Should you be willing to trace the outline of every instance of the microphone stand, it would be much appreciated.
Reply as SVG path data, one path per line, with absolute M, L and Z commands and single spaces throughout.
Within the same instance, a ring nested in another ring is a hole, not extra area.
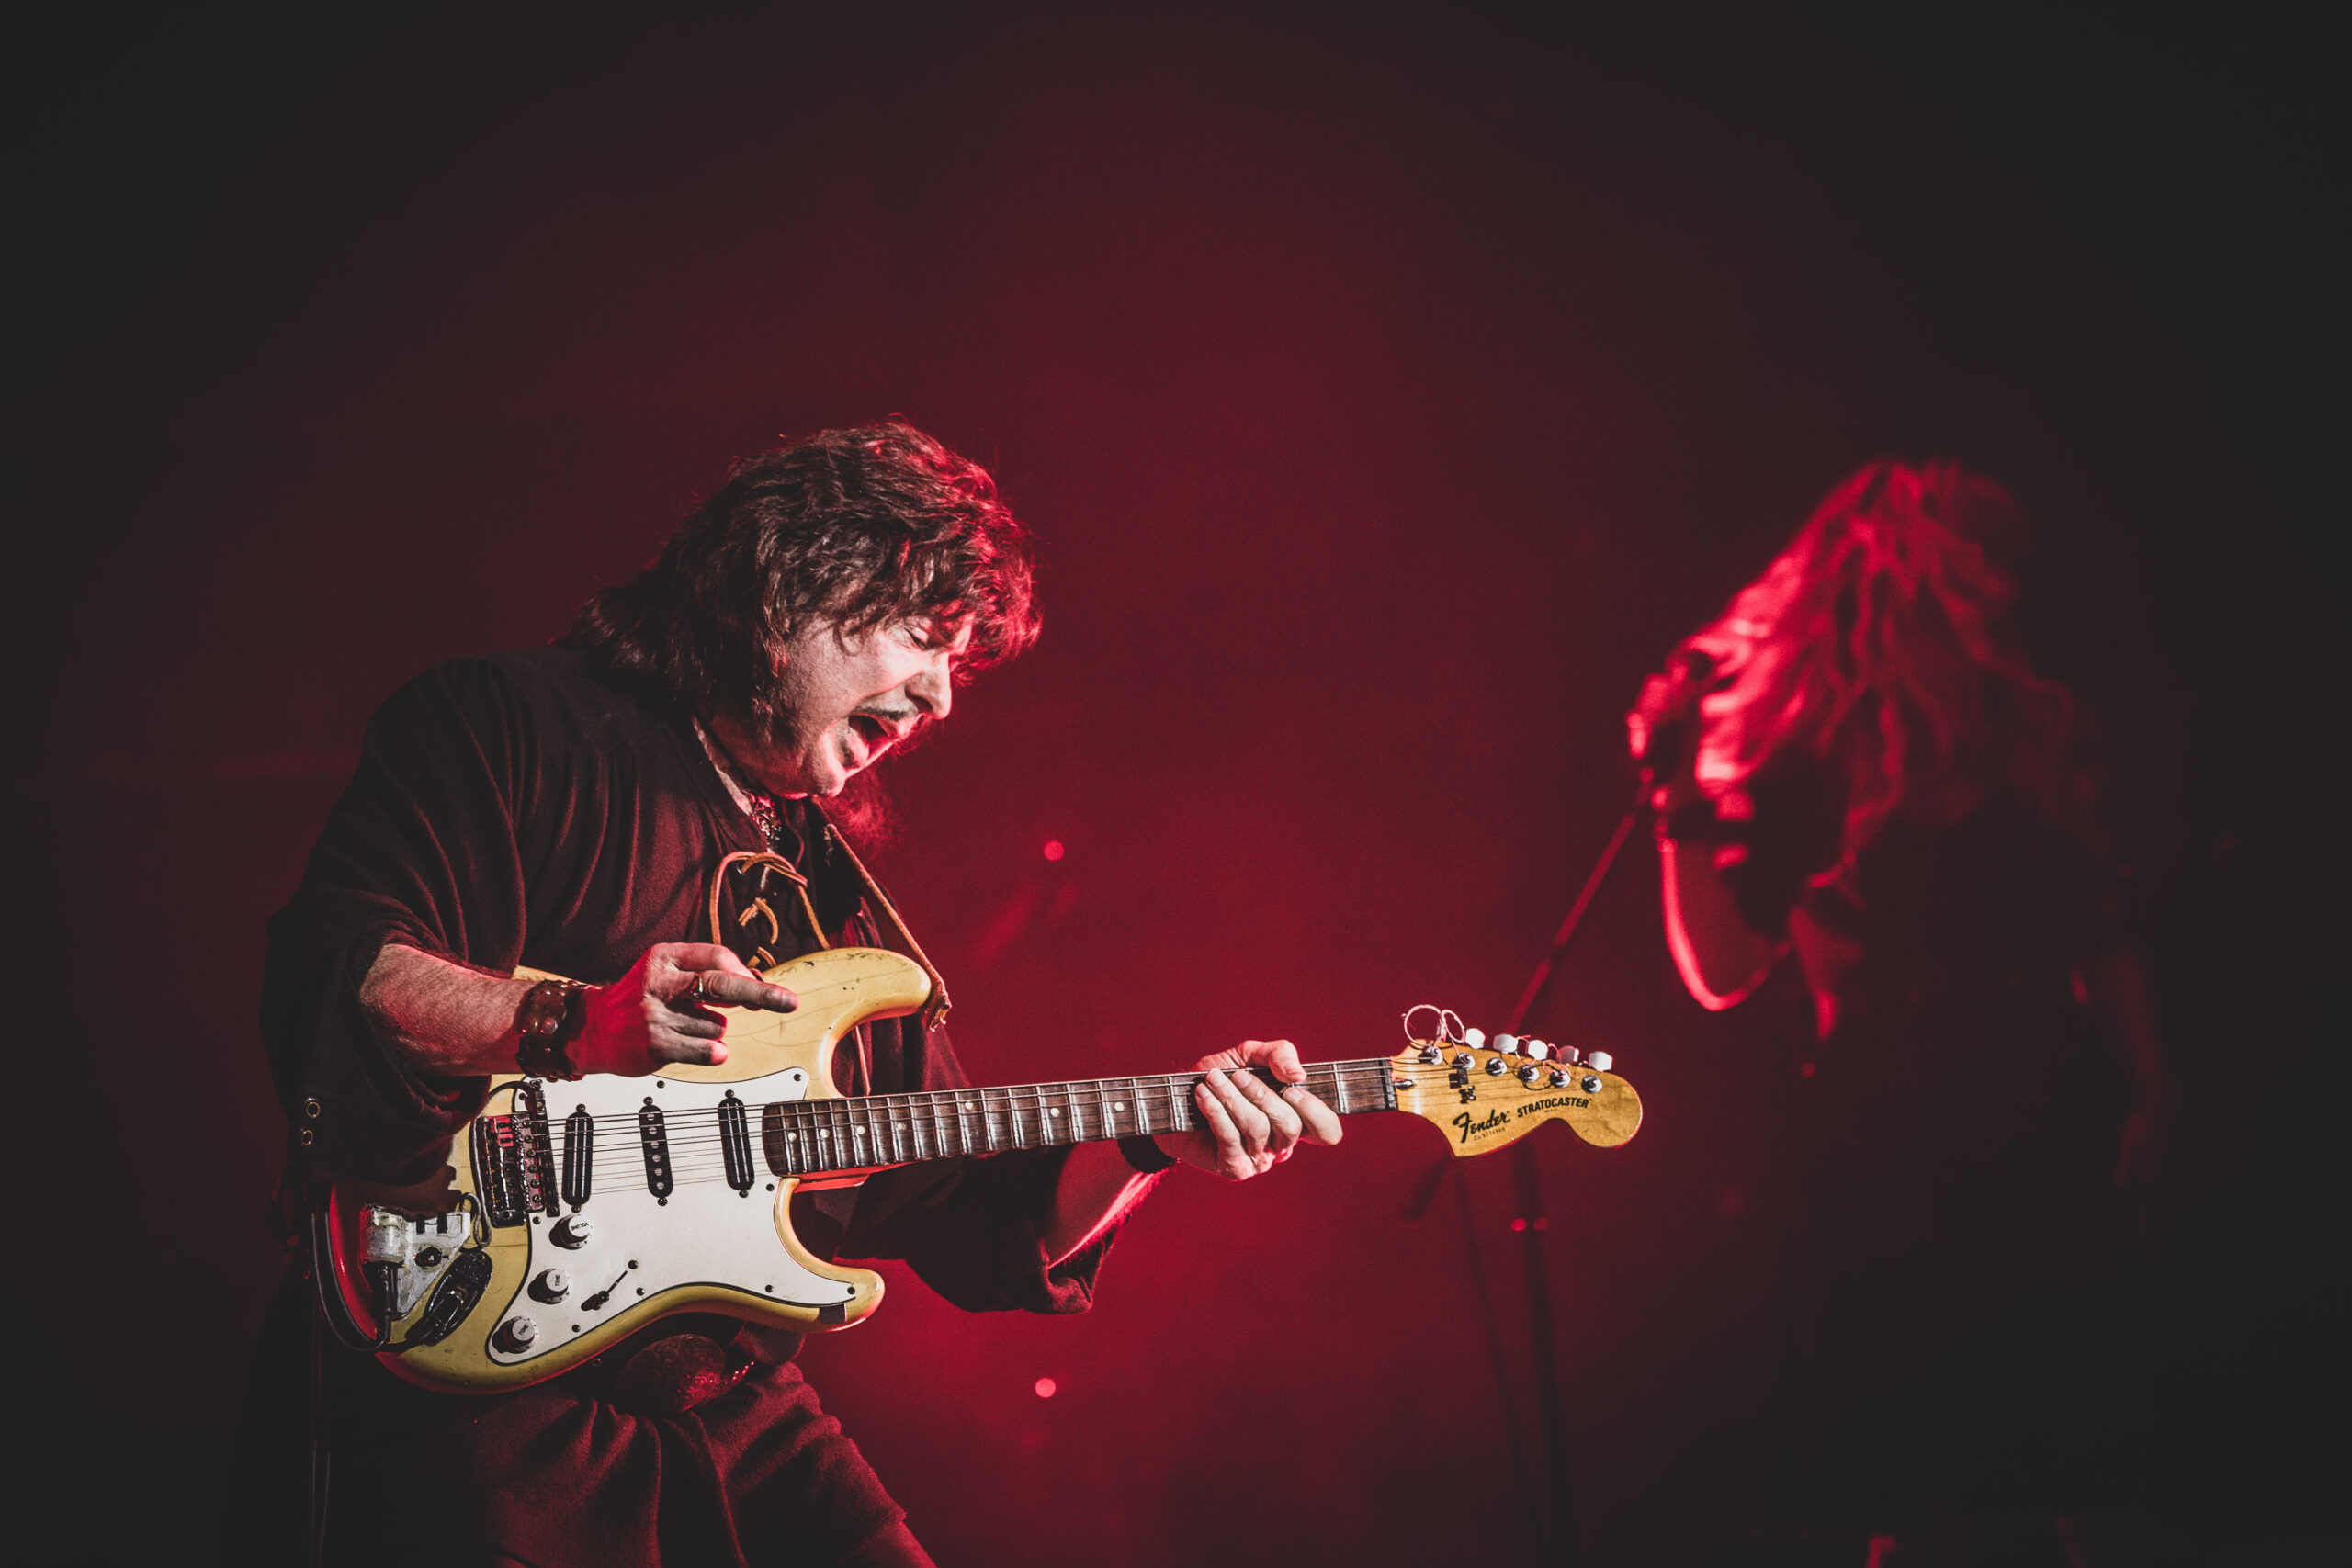
M 1521 1138 L 1511 1154 L 1521 1213 L 1516 1224 L 1525 1244 L 1524 1259 L 1533 1353 L 1538 1427 L 1547 1509 L 1534 1509 L 1539 1544 L 1550 1538 L 1548 1557 L 1561 1568 L 1578 1568 L 1581 1557 L 1544 1253 L 1540 1160 L 1533 1137 Z M 1645 768 L 1635 799 L 1618 824 L 1509 1018 L 1504 1032 L 1516 1035 L 1534 1009 L 1594 899 L 1607 883 L 1632 832 L 1648 808 L 1653 785 L 1650 772 Z M 1461 1189 L 1463 1222 L 1475 1262 L 1478 1246 L 1465 1182 Z M 1498 1375 L 1506 1360 L 1492 1312 L 1487 1314 Z M 1511 1422 L 1513 1458 L 1523 1482 L 1526 1473 L 1515 1421 Z M 1447 1155 L 1460 1182 L 1459 1161 Z

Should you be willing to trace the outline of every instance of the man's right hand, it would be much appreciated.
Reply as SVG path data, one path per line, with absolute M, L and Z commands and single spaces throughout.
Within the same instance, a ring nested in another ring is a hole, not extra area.
M 710 943 L 662 943 L 650 948 L 619 982 L 593 991 L 586 1004 L 586 1025 L 570 1051 L 575 1066 L 582 1072 L 646 1077 L 671 1064 L 718 1065 L 728 1060 L 724 1017 L 708 1003 L 788 1013 L 797 1008 L 797 998 L 789 989 L 764 982 L 728 948 Z

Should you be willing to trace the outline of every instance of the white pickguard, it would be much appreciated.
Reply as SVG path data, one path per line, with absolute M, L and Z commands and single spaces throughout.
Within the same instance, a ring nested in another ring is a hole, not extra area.
M 544 1086 L 548 1122 L 560 1170 L 567 1118 L 582 1106 L 596 1120 L 596 1156 L 588 1200 L 576 1213 L 593 1227 L 584 1242 L 562 1245 L 573 1212 L 567 1205 L 562 1221 L 535 1214 L 529 1221 L 530 1260 L 523 1289 L 499 1308 L 487 1350 L 492 1362 L 516 1367 L 560 1348 L 642 1301 L 684 1285 L 721 1287 L 757 1300 L 820 1307 L 848 1302 L 856 1288 L 813 1274 L 792 1260 L 775 1228 L 778 1179 L 761 1155 L 759 1108 L 766 1102 L 806 1099 L 809 1076 L 797 1067 L 741 1082 L 711 1084 L 600 1075 Z M 716 1110 L 730 1091 L 748 1104 L 754 1181 L 741 1194 L 729 1184 L 716 1132 Z M 650 1191 L 638 1126 L 639 1112 L 649 1100 L 665 1114 L 673 1188 L 665 1201 Z M 560 1299 L 546 1300 L 548 1271 L 565 1276 Z M 514 1329 L 521 1321 L 531 1325 L 529 1343 L 522 1345 Z M 587 1303 L 608 1292 L 598 1307 Z

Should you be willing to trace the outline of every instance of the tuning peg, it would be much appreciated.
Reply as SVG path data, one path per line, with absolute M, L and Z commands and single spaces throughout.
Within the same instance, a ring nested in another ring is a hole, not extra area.
M 1597 1071 L 1610 1071 L 1613 1059 L 1610 1053 L 1595 1050 L 1585 1056 L 1586 1065 Z
M 1570 1082 L 1570 1075 L 1563 1068 L 1555 1066 L 1551 1070 L 1548 1080 L 1550 1087 L 1556 1089 L 1566 1088 Z
M 1500 1032 L 1492 1037 L 1492 1049 L 1500 1053 L 1510 1054 L 1515 1052 L 1519 1044 L 1518 1037 L 1509 1032 Z
M 1517 1071 L 1517 1077 L 1532 1086 L 1543 1073 L 1543 1069 L 1533 1060 L 1523 1064 Z
M 1464 1031 L 1464 1043 L 1474 1050 L 1482 1047 L 1486 1042 L 1486 1035 L 1484 1031 L 1475 1026 L 1470 1026 Z
M 1580 1054 L 1577 1048 L 1572 1045 L 1556 1046 L 1556 1060 L 1564 1064 L 1576 1065 L 1580 1059 Z
M 1548 1059 L 1554 1049 L 1549 1043 L 1539 1039 L 1530 1038 L 1521 1042 L 1521 1053 L 1534 1061 L 1540 1062 Z

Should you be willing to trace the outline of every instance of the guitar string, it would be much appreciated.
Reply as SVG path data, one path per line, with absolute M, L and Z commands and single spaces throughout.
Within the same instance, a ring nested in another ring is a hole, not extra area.
M 777 1179 L 945 1157 L 967 1157 L 1030 1147 L 1061 1146 L 1123 1136 L 1106 1105 L 1097 1105 L 1098 1126 L 1091 1132 L 1083 1126 L 1083 1105 L 1058 1107 L 1013 1103 L 1008 1087 L 1005 1122 L 982 1113 L 978 1130 L 955 1124 L 974 1114 L 967 1105 L 938 1106 L 928 1096 L 959 1091 L 917 1091 L 916 1095 L 775 1102 L 773 1109 L 802 1111 L 797 1127 L 773 1131 L 808 1134 L 808 1142 L 790 1148 L 780 1170 L 763 1145 L 759 1155 Z M 725 1182 L 724 1132 L 716 1127 L 666 1137 L 673 1185 Z M 631 1152 L 643 1157 L 644 1138 L 607 1135 L 591 1140 L 592 1170 L 598 1152 L 609 1152 L 619 1168 Z M 1386 1058 L 1321 1065 L 1327 1081 L 1377 1069 L 1384 1078 L 1394 1064 Z M 609 1171 L 602 1183 L 591 1179 L 591 1194 L 650 1191 L 650 1182 L 630 1181 Z M 713 1124 L 718 1120 L 719 1108 L 707 1105 L 670 1113 L 682 1122 Z M 851 1110 L 861 1104 L 933 1114 L 886 1115 L 877 1127 L 872 1114 Z M 1187 1115 L 1176 1124 L 1144 1133 L 1197 1131 Z M 568 1137 L 549 1163 L 564 1158 L 578 1145 Z M 1351 1112 L 1385 1109 L 1385 1102 L 1349 1107 Z M 1066 1123 L 1056 1113 L 1067 1108 L 1078 1113 Z M 936 1112 L 961 1111 L 953 1121 Z M 721 1155 L 718 1164 L 709 1162 L 713 1148 Z
M 890 1097 L 773 1102 L 763 1118 L 762 1139 L 806 1134 L 813 1145 L 829 1137 L 864 1138 L 920 1149 L 926 1131 L 933 1145 L 961 1144 L 963 1152 L 999 1152 L 1008 1139 L 1017 1147 L 1101 1140 L 1128 1134 L 1118 1127 L 1125 1121 L 1142 1133 L 1195 1131 L 1191 1105 L 1129 1109 L 1125 1103 L 1071 1101 L 1059 1106 L 1006 1101 L 944 1105 L 922 1097 Z M 728 1138 L 718 1107 L 704 1106 L 666 1113 L 663 1142 L 675 1156 L 691 1157 L 695 1149 L 723 1147 Z M 645 1147 L 642 1125 L 626 1132 L 605 1131 L 592 1136 L 589 1153 L 620 1156 Z M 560 1149 L 576 1150 L 580 1145 L 566 1124 Z M 550 1115 L 548 1125 L 550 1143 L 556 1138 L 557 1125 Z M 1385 1109 L 1385 1093 L 1376 1099 Z
M 1192 1112 L 1181 1118 L 1155 1114 L 1147 1121 L 1118 1114 L 1065 1119 L 1029 1111 L 1015 1118 L 977 1116 L 842 1117 L 808 1116 L 761 1130 L 761 1145 L 778 1141 L 793 1148 L 855 1139 L 912 1149 L 956 1145 L 958 1153 L 1000 1153 L 1010 1147 L 1056 1146 L 1128 1136 L 1198 1131 L 1208 1125 L 1206 1118 Z M 667 1134 L 662 1143 L 674 1160 L 724 1149 L 729 1138 L 721 1129 Z M 621 1158 L 645 1151 L 644 1137 L 605 1135 L 593 1139 L 586 1149 L 592 1158 Z M 559 1157 L 581 1149 L 580 1142 L 569 1136 L 560 1138 L 550 1130 L 550 1155 Z M 1349 1107 L 1351 1114 L 1387 1109 L 1383 1100 Z
M 1074 1110 L 1097 1113 L 1114 1110 L 1125 1116 L 1130 1100 L 1149 1099 L 1156 1115 L 1161 1103 L 1191 1103 L 1189 1096 L 1127 1095 L 1114 1104 L 1108 1097 L 1121 1090 L 1106 1089 L 1099 1093 L 1022 1098 L 990 1092 L 973 1101 L 959 1098 L 976 1091 L 943 1090 L 866 1097 L 829 1097 L 805 1100 L 739 1101 L 749 1111 L 788 1116 L 818 1114 L 873 1117 L 968 1115 L 1013 1113 L 1027 1116 Z M 634 1136 L 641 1124 L 641 1111 L 591 1114 L 601 1136 Z M 716 1118 L 720 1108 L 707 1105 L 662 1111 L 663 1121 Z M 1351 1075 L 1348 1089 L 1381 1089 L 1385 1075 Z M 571 1115 L 551 1106 L 545 1113 L 551 1131 L 567 1124 Z M 514 1115 L 502 1111 L 495 1117 Z M 1338 1087 L 1327 1077 L 1326 1086 Z
M 937 1102 L 933 1097 L 978 1095 L 984 1103 L 1024 1109 L 1079 1094 L 1091 1103 L 1093 1097 L 1126 1089 L 1137 1096 L 1156 1089 L 1190 1089 L 1203 1080 L 1201 1075 L 1169 1075 L 1131 1079 L 1114 1078 L 989 1088 L 898 1091 L 891 1094 L 760 1102 L 738 1100 L 747 1111 L 797 1107 L 891 1106 L 920 1109 Z M 1345 1062 L 1308 1064 L 1306 1087 L 1313 1088 L 1317 1077 L 1335 1084 L 1340 1074 L 1378 1083 L 1399 1064 L 1393 1058 L 1374 1058 Z M 604 1124 L 638 1122 L 643 1108 L 637 1111 L 592 1114 L 592 1122 Z M 716 1115 L 719 1107 L 705 1105 L 674 1111 L 652 1105 L 665 1116 Z M 562 1079 L 544 1084 L 541 1092 L 548 1100 L 560 1102 L 563 1097 Z M 570 1118 L 550 1103 L 546 1112 L 550 1129 Z M 684 1079 L 665 1080 L 692 1088 L 718 1087 Z M 1258 1070 L 1252 1074 L 1272 1086 L 1271 1075 Z M 1028 1097 L 1025 1106 L 1013 1098 L 1017 1096 Z

